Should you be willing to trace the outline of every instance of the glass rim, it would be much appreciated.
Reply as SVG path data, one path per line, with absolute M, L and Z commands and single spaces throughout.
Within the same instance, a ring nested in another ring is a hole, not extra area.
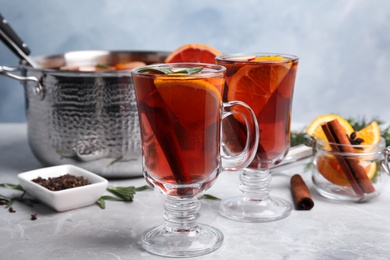
M 382 153 L 383 151 L 386 147 L 385 141 L 383 137 L 382 136 L 378 144 L 362 144 L 358 145 L 350 144 L 342 144 L 330 142 L 326 141 L 327 140 L 317 139 L 315 141 L 316 145 L 315 143 L 316 148 L 321 150 L 323 152 L 347 155 L 345 154 L 356 155 L 360 155 L 375 154 Z M 330 146 L 344 147 L 348 146 L 354 148 L 356 152 L 354 153 L 349 153 L 330 150 L 325 147 Z
M 236 63 L 244 63 L 254 64 L 275 63 L 283 63 L 287 61 L 298 61 L 299 57 L 295 55 L 285 53 L 267 52 L 249 52 L 247 53 L 240 53 L 224 54 L 217 56 L 216 56 L 215 60 L 218 61 L 222 61 Z M 244 57 L 248 57 L 248 58 L 256 56 L 254 57 L 269 56 L 280 56 L 286 58 L 286 60 L 280 61 L 256 61 L 240 60 L 237 58 Z
M 157 77 L 184 77 L 182 76 L 188 77 L 205 78 L 214 77 L 218 75 L 224 76 L 226 69 L 224 66 L 216 64 L 209 63 L 189 62 L 179 62 L 175 63 L 159 63 L 138 67 L 131 70 L 131 74 L 136 75 L 141 75 Z M 147 68 L 194 68 L 197 67 L 209 68 L 215 71 L 209 71 L 200 73 L 190 74 L 150 74 L 138 71 Z

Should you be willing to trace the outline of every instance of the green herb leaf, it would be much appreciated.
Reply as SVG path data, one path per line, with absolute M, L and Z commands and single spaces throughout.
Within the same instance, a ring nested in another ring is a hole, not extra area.
M 9 198 L 9 201 L 5 208 L 10 208 L 15 200 L 15 198 L 11 198 L 10 200 Z
M 134 195 L 136 191 L 134 186 L 122 187 L 118 187 L 108 186 L 107 189 L 110 192 L 120 198 L 124 201 L 133 201 Z
M 189 75 L 198 73 L 203 70 L 203 67 L 196 67 L 192 68 L 182 69 L 174 71 L 173 70 L 173 74 L 189 74 Z
M 173 71 L 169 69 L 157 68 L 146 67 L 137 71 L 141 73 L 152 72 L 158 74 L 172 74 L 173 72 Z
M 0 194 L 0 198 L 2 198 L 8 201 L 8 202 L 5 207 L 8 208 L 9 208 L 13 205 L 14 201 L 18 201 L 28 206 L 32 207 L 34 203 L 38 203 L 38 201 L 34 199 L 24 198 L 25 192 L 21 185 L 17 184 L 4 183 L 0 183 L 0 187 L 15 189 L 16 190 L 24 192 L 19 196 L 12 197 L 8 197 Z
M 146 185 L 142 186 L 135 188 L 135 191 L 139 191 L 152 190 L 152 189 L 149 185 Z
M 145 186 L 136 187 L 132 186 L 124 187 L 117 187 L 109 186 L 107 187 L 107 191 L 108 191 L 114 195 L 115 196 L 104 195 L 100 197 L 98 201 L 96 201 L 96 203 L 100 208 L 105 209 L 105 202 L 106 200 L 117 201 L 132 202 L 136 191 L 142 191 L 152 189 L 147 185 L 143 185 Z
M 33 207 L 33 204 L 39 203 L 39 201 L 35 199 L 32 199 L 20 197 L 18 198 L 16 198 L 16 200 L 28 206 Z
M 8 183 L 2 183 L 1 182 L 0 187 L 10 188 L 22 191 L 24 191 L 24 190 L 21 185 L 17 185 Z
M 386 144 L 386 146 L 390 146 L 390 126 L 382 130 L 382 136 L 385 140 Z
M 102 198 L 101 198 L 97 200 L 96 203 L 101 209 L 105 209 L 105 200 Z
M 216 200 L 221 200 L 221 199 L 212 195 L 208 194 L 204 194 L 204 195 L 198 197 L 199 200 L 203 199 Z
M 173 74 L 186 74 L 191 75 L 197 73 L 198 73 L 203 70 L 203 67 L 197 67 L 181 69 L 173 70 L 170 69 L 146 67 L 145 68 L 138 70 L 138 72 L 143 73 L 149 72 L 153 72 L 159 74 L 166 74 L 164 75 Z
M 113 196 L 103 195 L 105 196 L 101 196 L 100 199 L 104 200 L 119 201 L 124 201 L 123 199 L 119 197 Z
M 106 166 L 108 167 L 123 159 L 123 156 L 122 155 L 120 156 L 117 158 L 116 158 Z

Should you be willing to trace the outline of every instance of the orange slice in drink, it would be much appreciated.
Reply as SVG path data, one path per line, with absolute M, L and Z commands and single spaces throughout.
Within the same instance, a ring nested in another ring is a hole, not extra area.
M 265 56 L 255 57 L 254 59 L 250 59 L 251 62 L 268 61 L 283 61 L 287 59 L 281 56 L 273 56 L 269 55 L 271 56 Z
M 281 82 L 287 74 L 292 65 L 292 61 L 286 62 L 279 62 L 287 59 L 277 56 L 264 56 L 248 60 L 251 62 L 264 62 L 264 64 L 249 64 L 242 67 L 233 75 L 229 82 L 229 87 L 227 97 L 229 101 L 236 100 L 240 100 L 248 104 L 257 116 L 260 113 L 268 101 L 272 94 L 278 87 Z
M 183 127 L 196 127 L 204 125 L 206 126 L 217 121 L 216 120 L 220 118 L 220 111 L 222 104 L 222 97 L 220 92 L 214 85 L 207 81 L 202 79 L 194 79 L 190 77 L 187 79 L 173 79 L 169 77 L 160 77 L 154 80 L 156 87 L 169 111 L 173 113 Z
M 204 44 L 198 44 L 187 44 L 180 47 L 169 54 L 165 60 L 166 63 L 183 62 L 194 62 L 211 63 L 215 63 L 215 57 L 222 54 L 219 51 L 212 47 Z

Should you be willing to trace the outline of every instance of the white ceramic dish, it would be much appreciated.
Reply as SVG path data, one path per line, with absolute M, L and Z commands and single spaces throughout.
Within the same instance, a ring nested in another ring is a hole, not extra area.
M 65 211 L 90 205 L 96 202 L 105 191 L 108 185 L 108 181 L 102 177 L 86 170 L 72 165 L 62 165 L 44 168 L 21 173 L 18 176 L 19 182 L 25 191 L 30 195 L 51 207 L 58 212 Z M 32 181 L 34 178 L 41 177 L 45 179 L 62 176 L 68 173 L 75 176 L 82 176 L 92 184 L 58 191 L 52 191 Z

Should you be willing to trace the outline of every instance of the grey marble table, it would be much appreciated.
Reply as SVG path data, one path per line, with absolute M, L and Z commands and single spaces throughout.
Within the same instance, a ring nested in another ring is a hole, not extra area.
M 367 203 L 335 203 L 321 198 L 313 188 L 310 178 L 310 172 L 305 172 L 301 165 L 280 173 L 273 174 L 273 188 L 271 194 L 292 201 L 289 186 L 290 177 L 294 173 L 301 173 L 312 193 L 315 205 L 311 211 L 294 211 L 285 219 L 268 223 L 242 223 L 228 220 L 217 213 L 218 201 L 202 200 L 200 221 L 218 228 L 224 233 L 225 239 L 221 248 L 211 254 L 194 259 L 372 259 L 390 259 L 390 191 L 388 186 L 379 197 Z M 157 191 L 144 191 L 136 194 L 133 203 L 114 202 L 108 201 L 104 210 L 95 205 L 60 213 L 54 211 L 42 204 L 38 204 L 31 208 L 17 202 L 12 206 L 16 212 L 10 213 L 4 206 L 0 206 L 0 259 L 165 259 L 146 252 L 139 247 L 138 240 L 143 231 L 150 227 L 163 222 L 163 208 L 164 196 Z M 16 175 L 21 172 L 42 167 L 36 160 L 29 149 L 25 124 L 0 124 L 0 183 L 17 183 Z M 223 173 L 211 189 L 206 193 L 222 198 L 238 194 L 238 173 Z M 110 180 L 110 186 L 140 186 L 146 183 L 141 177 L 136 179 Z M 9 195 L 10 189 L 0 188 L 0 193 Z M 31 213 L 37 213 L 37 220 L 31 221 Z

